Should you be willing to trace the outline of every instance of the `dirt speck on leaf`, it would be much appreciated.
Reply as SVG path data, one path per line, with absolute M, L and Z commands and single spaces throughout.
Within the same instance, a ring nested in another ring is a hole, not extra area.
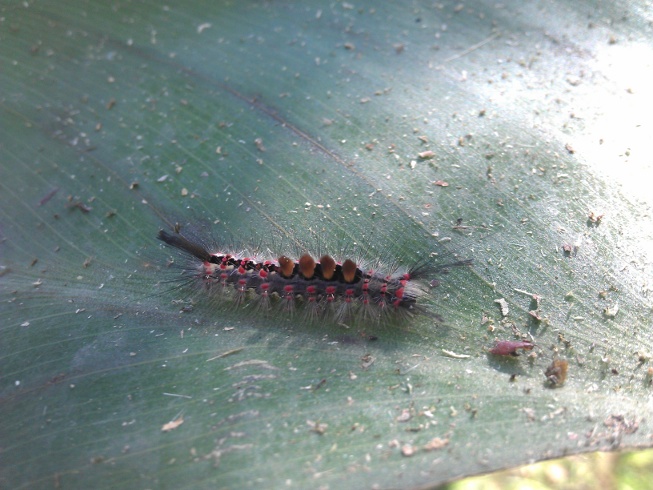
M 552 363 L 545 371 L 545 375 L 550 386 L 553 387 L 558 387 L 563 385 L 565 381 L 567 376 L 568 366 L 568 361 L 560 359 L 555 359 Z

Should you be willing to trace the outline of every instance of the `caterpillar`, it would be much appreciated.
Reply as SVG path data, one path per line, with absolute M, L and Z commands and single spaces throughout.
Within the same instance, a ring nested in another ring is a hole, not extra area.
M 404 320 L 419 314 L 428 314 L 428 310 L 418 301 L 427 292 L 426 280 L 438 274 L 447 273 L 451 267 L 470 265 L 472 260 L 459 260 L 439 265 L 425 259 L 406 269 L 395 267 L 385 271 L 380 263 L 369 268 L 349 258 L 339 262 L 326 253 L 317 260 L 309 253 L 304 253 L 297 260 L 282 254 L 275 258 L 264 258 L 246 253 L 212 252 L 203 243 L 187 238 L 175 230 L 173 234 L 160 229 L 158 239 L 182 253 L 186 260 L 182 263 L 180 279 L 184 282 L 195 283 L 212 296 L 238 307 L 252 307 L 258 311 L 283 311 L 292 315 L 300 307 L 308 321 L 332 321 L 339 324 L 358 323 L 370 324 Z M 440 283 L 433 279 L 428 285 L 435 287 Z

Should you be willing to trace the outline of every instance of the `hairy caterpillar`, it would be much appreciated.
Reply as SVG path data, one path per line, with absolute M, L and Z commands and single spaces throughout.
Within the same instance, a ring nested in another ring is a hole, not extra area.
M 220 251 L 212 252 L 203 244 L 185 237 L 177 232 L 171 233 L 161 230 L 158 235 L 159 240 L 183 253 L 186 260 L 181 266 L 181 281 L 198 284 L 211 295 L 238 306 L 249 307 L 264 312 L 278 310 L 292 314 L 300 307 L 308 321 L 332 321 L 336 323 L 376 323 L 396 320 L 401 321 L 416 314 L 428 314 L 427 310 L 417 302 L 427 291 L 426 280 L 438 274 L 447 273 L 450 267 L 469 265 L 472 260 L 461 260 L 439 265 L 424 260 L 407 269 L 393 268 L 386 270 L 379 264 L 369 267 L 348 258 L 339 262 L 329 255 L 321 255 L 318 261 L 307 252 L 295 259 L 282 255 L 274 258 Z M 438 280 L 431 280 L 431 288 L 438 284 Z

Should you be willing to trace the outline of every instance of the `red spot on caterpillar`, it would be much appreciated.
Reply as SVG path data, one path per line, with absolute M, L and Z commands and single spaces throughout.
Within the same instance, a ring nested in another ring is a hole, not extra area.
M 288 311 L 292 311 L 293 309 L 294 303 L 293 305 L 294 299 L 294 286 L 290 285 L 286 285 L 283 289 L 284 292 L 285 306 Z
M 220 261 L 220 265 L 219 266 L 221 270 L 226 270 L 228 267 L 229 261 L 229 257 L 227 256 L 223 256 Z
M 517 350 L 521 349 L 528 350 L 532 350 L 534 347 L 536 345 L 529 341 L 497 341 L 492 349 L 488 350 L 490 354 L 503 356 L 508 355 L 517 355 Z
M 335 301 L 335 294 L 337 290 L 338 289 L 334 286 L 327 286 L 325 289 L 325 295 L 327 303 L 331 303 Z

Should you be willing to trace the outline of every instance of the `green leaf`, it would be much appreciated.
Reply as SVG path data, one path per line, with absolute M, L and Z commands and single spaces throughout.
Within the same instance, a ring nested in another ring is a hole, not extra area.
M 651 243 L 648 146 L 651 43 L 644 2 L 393 3 L 193 2 L 167 6 L 144 2 L 115 4 L 66 0 L 0 6 L 1 101 L 0 260 L 2 351 L 0 358 L 2 485 L 9 487 L 289 487 L 419 487 L 571 453 L 651 446 Z M 300 317 L 267 316 L 227 308 L 174 283 L 176 275 L 165 265 L 172 253 L 155 242 L 157 230 L 175 225 L 224 243 L 293 251 L 303 247 L 356 250 L 363 258 L 409 264 L 435 253 L 435 262 L 453 253 L 474 259 L 474 267 L 453 270 L 424 302 L 444 323 L 425 316 L 402 326 L 309 325 Z M 487 354 L 494 341 L 532 338 L 537 345 L 531 354 L 505 359 Z M 552 388 L 544 373 L 555 358 L 569 361 L 569 372 L 563 385 Z

